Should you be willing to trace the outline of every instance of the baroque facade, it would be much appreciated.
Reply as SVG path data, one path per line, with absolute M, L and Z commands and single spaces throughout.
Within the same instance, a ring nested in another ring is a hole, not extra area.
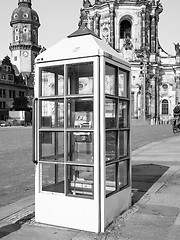
M 12 41 L 10 44 L 9 48 L 11 52 L 11 59 L 7 55 L 0 63 L 0 120 L 6 120 L 9 115 L 9 110 L 31 110 L 31 101 L 33 97 L 34 91 L 34 76 L 33 72 L 34 60 L 41 50 L 41 46 L 38 45 L 38 29 L 40 25 L 39 18 L 38 14 L 32 9 L 31 5 L 31 0 L 18 0 L 18 7 L 13 10 L 11 17 L 10 25 L 12 28 Z
M 131 80 L 131 98 L 132 102 L 131 117 L 137 119 L 150 120 L 155 123 L 163 122 L 169 122 L 173 117 L 173 109 L 179 99 L 180 102 L 180 82 L 179 84 L 180 68 L 179 63 L 180 56 L 179 43 L 175 44 L 176 55 L 173 56 L 165 52 L 160 44 L 158 34 L 158 26 L 160 15 L 163 10 L 163 7 L 160 0 L 96 0 L 93 5 L 90 0 L 83 0 L 83 8 L 81 9 L 79 25 L 85 24 L 101 38 L 114 48 L 122 56 L 130 62 L 132 71 Z

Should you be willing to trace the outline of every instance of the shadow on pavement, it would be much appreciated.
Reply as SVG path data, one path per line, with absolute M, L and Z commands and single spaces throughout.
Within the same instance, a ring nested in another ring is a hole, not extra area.
M 32 213 L 18 220 L 14 223 L 6 225 L 0 228 L 0 239 L 1 239 L 6 236 L 12 233 L 17 231 L 21 228 L 23 224 L 30 220 L 34 217 L 34 213 Z
M 134 204 L 140 200 L 140 199 L 148 190 L 169 168 L 170 167 L 164 166 L 153 164 L 141 164 L 139 165 L 133 165 L 132 168 L 132 194 L 133 192 L 132 200 L 132 204 Z
M 0 239 L 1 239 L 6 236 L 12 233 L 12 232 L 16 232 L 17 231 L 21 228 L 22 224 L 16 223 L 12 224 L 11 224 L 1 227 L 0 230 Z

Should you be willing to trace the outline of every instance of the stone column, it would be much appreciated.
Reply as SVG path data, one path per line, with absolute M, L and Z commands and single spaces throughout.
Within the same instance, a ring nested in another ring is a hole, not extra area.
M 155 15 L 151 15 L 151 52 L 152 54 L 156 52 L 156 19 Z
M 176 105 L 178 101 L 179 103 L 180 99 L 180 65 L 178 65 L 178 67 L 176 69 Z
M 143 8 L 142 13 L 142 24 L 141 37 L 142 49 L 145 49 L 145 11 Z
M 150 16 L 149 11 L 146 16 L 146 24 L 145 22 L 146 28 L 146 42 L 145 43 L 147 48 L 146 48 L 148 51 L 149 53 L 150 47 L 150 40 L 151 42 L 150 33 Z
M 113 8 L 112 7 L 109 11 L 110 15 L 110 43 L 111 47 L 115 48 L 115 32 L 114 17 L 115 13 Z
M 157 15 L 156 18 L 156 36 L 155 45 L 156 53 L 158 53 L 158 25 L 159 19 L 159 15 Z
M 97 36 L 100 36 L 100 23 L 99 25 L 100 19 L 100 14 L 96 13 L 95 16 L 95 30 L 94 31 Z
M 89 17 L 90 30 L 93 31 L 94 31 L 94 17 L 92 16 Z

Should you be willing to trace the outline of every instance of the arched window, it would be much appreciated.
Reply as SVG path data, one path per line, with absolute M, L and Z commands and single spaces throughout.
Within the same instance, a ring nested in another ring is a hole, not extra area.
M 131 23 L 127 20 L 123 20 L 120 24 L 120 38 L 122 39 L 127 38 L 131 38 Z
M 164 99 L 162 102 L 162 115 L 167 115 L 169 112 L 169 105 L 168 100 Z

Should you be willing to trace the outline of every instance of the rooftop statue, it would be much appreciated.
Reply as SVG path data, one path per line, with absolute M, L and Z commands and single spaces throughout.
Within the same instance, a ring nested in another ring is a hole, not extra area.
M 174 42 L 175 47 L 176 55 L 180 55 L 180 44 L 179 43 L 175 44 Z
M 88 8 L 88 7 L 92 7 L 92 5 L 90 1 L 88 0 L 83 0 L 83 7 Z

